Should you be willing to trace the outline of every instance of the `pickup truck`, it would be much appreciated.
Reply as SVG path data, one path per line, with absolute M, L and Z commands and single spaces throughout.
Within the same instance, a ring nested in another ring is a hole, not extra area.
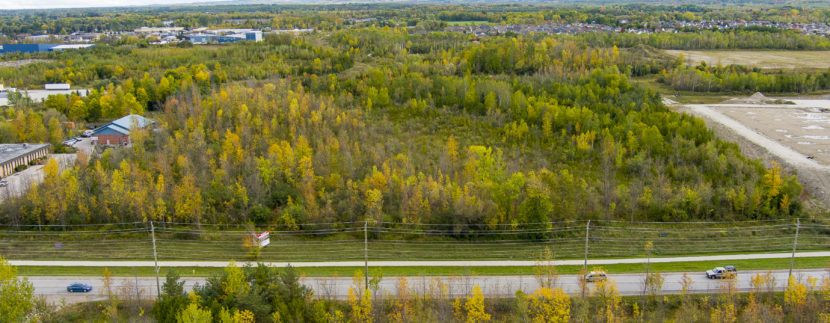
M 707 278 L 711 279 L 726 278 L 734 278 L 737 274 L 737 269 L 733 266 L 725 266 L 723 267 L 718 267 L 708 271 L 706 273 Z

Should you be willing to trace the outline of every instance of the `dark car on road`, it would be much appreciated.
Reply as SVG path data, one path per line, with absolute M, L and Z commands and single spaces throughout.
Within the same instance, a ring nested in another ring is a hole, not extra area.
M 81 283 L 73 283 L 67 287 L 67 291 L 70 292 L 88 292 L 92 291 L 92 286 L 87 284 Z
M 734 278 L 737 274 L 737 269 L 733 266 L 726 266 L 722 267 L 718 267 L 713 269 L 706 272 L 707 278 L 711 279 Z

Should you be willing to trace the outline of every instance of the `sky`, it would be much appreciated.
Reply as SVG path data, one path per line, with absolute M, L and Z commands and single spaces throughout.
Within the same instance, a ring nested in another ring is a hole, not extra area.
M 99 7 L 137 6 L 148 5 L 155 5 L 174 4 L 200 2 L 210 2 L 219 0 L 27 0 L 0 0 L 0 10 L 5 9 L 38 9 L 61 8 Z

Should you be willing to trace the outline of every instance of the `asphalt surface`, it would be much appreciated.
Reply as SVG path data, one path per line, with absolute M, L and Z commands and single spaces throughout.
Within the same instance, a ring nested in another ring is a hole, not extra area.
M 474 285 L 479 285 L 486 297 L 512 297 L 518 289 L 530 294 L 540 286 L 536 277 L 531 275 L 521 276 L 427 276 L 407 277 L 409 288 L 416 293 L 434 290 L 439 283 L 445 284 L 450 297 L 466 295 Z M 25 278 L 34 284 L 36 294 L 45 296 L 48 300 L 58 304 L 65 302 L 66 304 L 105 299 L 102 293 L 104 284 L 101 277 L 54 276 L 50 277 L 33 276 Z M 154 277 L 113 277 L 111 286 L 114 293 L 118 293 L 120 300 L 128 301 L 137 298 L 154 298 L 156 294 L 156 281 Z M 302 282 L 313 289 L 317 297 L 331 299 L 345 299 L 353 282 L 351 277 L 305 277 Z M 720 293 L 726 288 L 728 280 L 707 279 L 703 272 L 688 272 L 687 276 L 693 280 L 688 290 L 689 293 Z M 614 281 L 622 295 L 639 295 L 643 293 L 644 273 L 635 274 L 608 274 L 609 279 Z M 661 294 L 679 294 L 682 289 L 681 279 L 684 273 L 663 273 L 664 282 Z M 581 292 L 576 275 L 562 275 L 558 277 L 556 285 L 572 295 L 579 295 Z M 751 287 L 751 277 L 758 273 L 766 274 L 766 271 L 739 271 L 736 286 L 739 291 L 749 291 Z M 381 295 L 396 295 L 399 277 L 384 277 L 379 286 Z M 828 272 L 824 270 L 794 270 L 795 277 L 806 283 L 807 277 L 815 277 L 821 279 L 828 276 Z M 93 291 L 88 293 L 68 293 L 65 288 L 76 281 L 93 285 Z M 778 291 L 786 287 L 788 270 L 769 271 L 773 275 Z M 185 287 L 189 292 L 195 284 L 204 284 L 206 279 L 202 277 L 184 277 Z M 595 283 L 588 283 L 589 292 Z M 160 277 L 162 285 L 164 279 Z
M 43 170 L 45 163 L 42 165 L 37 165 L 29 166 L 24 170 L 3 178 L 8 184 L 4 187 L 0 187 L 0 202 L 9 198 L 19 196 L 27 191 L 29 188 L 37 185 L 43 181 L 44 174 Z M 77 157 L 76 154 L 52 154 L 47 157 L 50 159 L 56 159 L 61 170 L 67 169 L 73 166 Z

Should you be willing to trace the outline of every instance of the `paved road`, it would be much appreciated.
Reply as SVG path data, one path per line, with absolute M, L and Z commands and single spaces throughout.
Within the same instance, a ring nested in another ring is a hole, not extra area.
M 450 296 L 466 295 L 474 285 L 479 285 L 486 296 L 512 296 L 520 289 L 530 294 L 540 286 L 535 277 L 530 275 L 523 276 L 427 276 L 407 277 L 410 288 L 417 293 L 428 291 L 439 283 L 446 284 L 446 288 Z M 103 284 L 101 277 L 74 277 L 70 276 L 48 277 L 33 276 L 26 278 L 34 284 L 36 294 L 43 295 L 49 300 L 59 305 L 64 300 L 67 304 L 102 299 L 101 292 Z M 153 298 L 156 294 L 155 277 L 113 277 L 113 290 L 120 293 L 120 299 L 126 301 L 137 295 L 141 298 Z M 307 277 L 302 282 L 316 291 L 315 295 L 322 298 L 346 299 L 349 288 L 353 286 L 352 277 Z M 644 274 L 609 274 L 609 279 L 614 280 L 621 294 L 626 295 L 637 295 L 642 293 Z M 689 291 L 693 293 L 717 293 L 723 290 L 726 285 L 726 280 L 708 280 L 702 272 L 691 272 L 687 274 L 693 281 Z M 681 280 L 683 273 L 665 273 L 662 294 L 677 294 L 682 290 Z M 574 295 L 578 295 L 580 291 L 576 275 L 563 275 L 558 278 L 557 286 Z M 737 288 L 742 291 L 747 291 L 751 288 L 750 279 L 757 273 L 767 273 L 759 271 L 745 271 L 738 274 Z M 399 277 L 384 277 L 379 285 L 384 295 L 395 295 Z M 795 274 L 802 282 L 806 282 L 807 277 L 823 278 L 829 276 L 826 270 L 796 270 Z M 67 293 L 66 286 L 74 282 L 84 282 L 93 286 L 93 291 L 89 293 Z M 787 285 L 787 270 L 771 271 L 776 283 L 777 289 L 781 290 Z M 185 288 L 189 291 L 196 283 L 203 284 L 206 278 L 185 277 Z
M 373 267 L 488 267 L 511 266 L 535 266 L 537 261 L 373 261 L 369 260 L 369 264 Z M 154 267 L 154 261 L 52 261 L 30 260 L 9 260 L 10 264 L 16 266 L 64 266 L 87 267 Z M 679 257 L 667 257 L 651 258 L 650 262 L 659 263 L 705 261 L 765 259 L 773 259 L 790 258 L 792 253 L 759 253 L 751 254 L 715 255 Z M 263 262 L 269 266 L 284 267 L 290 264 L 295 267 L 362 267 L 365 263 L 361 261 L 341 261 L 339 262 Z M 226 267 L 230 261 L 159 261 L 159 267 Z M 588 259 L 588 265 L 631 264 L 646 263 L 648 258 L 622 258 L 618 259 Z M 820 251 L 818 252 L 798 252 L 794 255 L 798 258 L 817 257 L 830 257 L 830 251 Z M 555 265 L 583 265 L 583 260 L 557 260 Z M 241 266 L 249 262 L 236 262 Z M 253 261 L 252 266 L 257 264 Z

